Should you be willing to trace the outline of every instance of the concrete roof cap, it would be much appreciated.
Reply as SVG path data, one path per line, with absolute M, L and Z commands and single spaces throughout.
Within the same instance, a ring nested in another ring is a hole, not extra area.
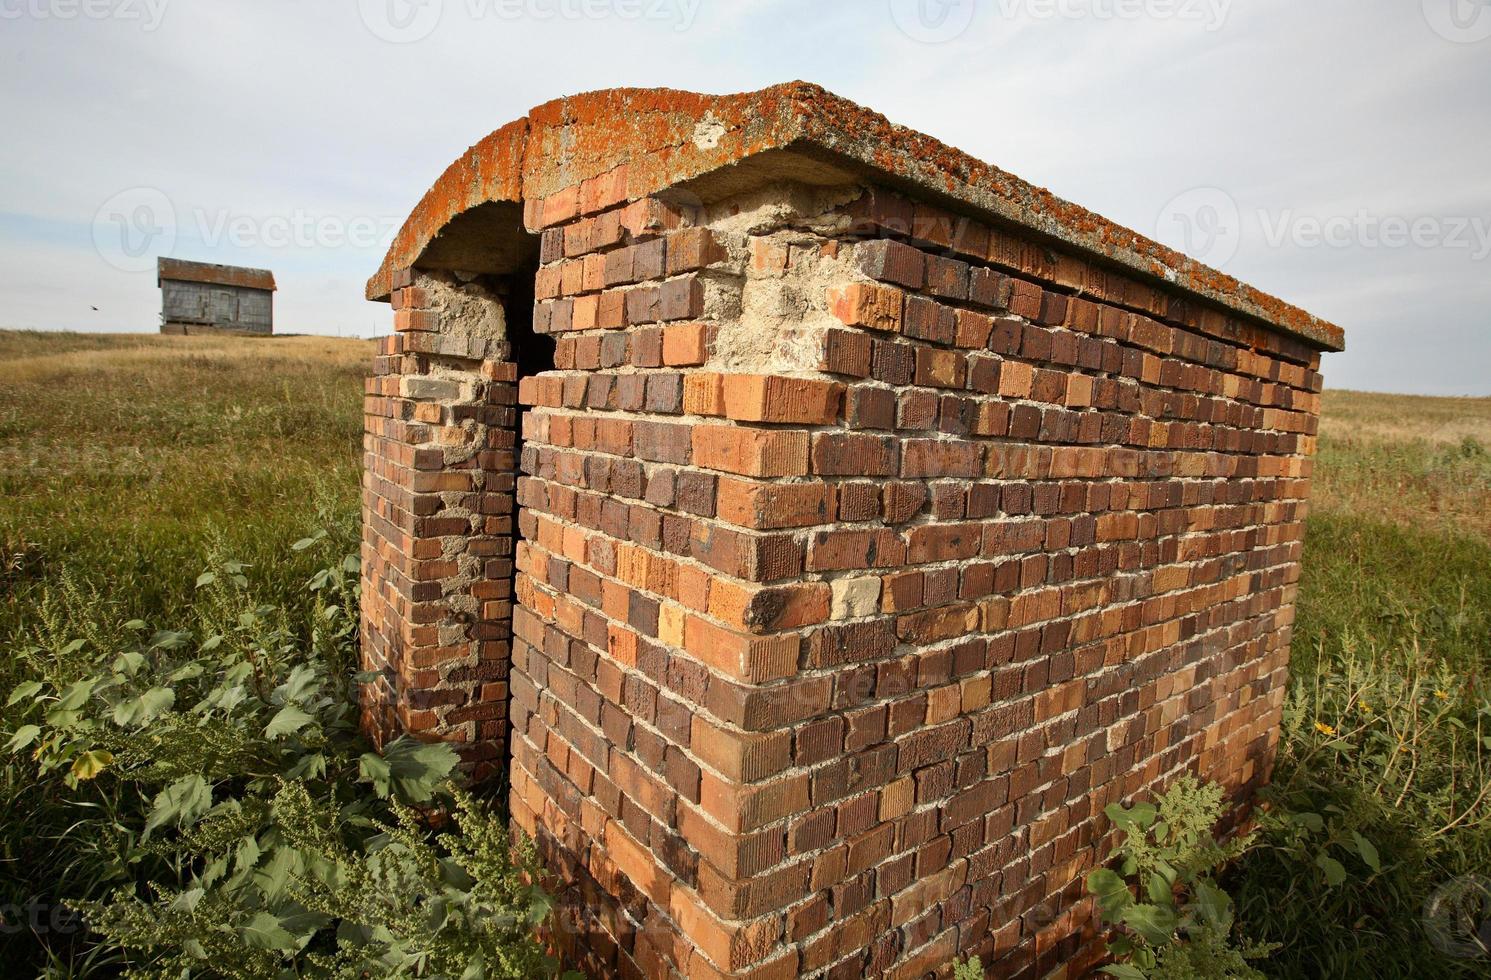
M 924 134 L 889 122 L 885 117 L 807 82 L 792 82 L 749 93 L 716 96 L 668 89 L 609 89 L 550 101 L 491 133 L 452 164 L 423 197 L 397 235 L 379 271 L 367 282 L 368 299 L 388 299 L 396 272 L 430 262 L 451 266 L 458 254 L 476 271 L 512 271 L 515 245 L 486 235 L 498 220 L 515 229 L 528 208 L 526 226 L 535 227 L 535 208 L 543 199 L 609 173 L 624 181 L 623 202 L 681 187 L 707 201 L 785 176 L 811 183 L 867 183 L 891 187 L 994 225 L 1021 230 L 1054 247 L 1126 272 L 1174 292 L 1191 295 L 1326 350 L 1344 349 L 1343 329 Z

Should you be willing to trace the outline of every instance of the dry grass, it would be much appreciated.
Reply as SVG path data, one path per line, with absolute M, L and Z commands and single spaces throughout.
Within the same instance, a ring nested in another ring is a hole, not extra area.
M 1312 508 L 1321 515 L 1346 515 L 1456 536 L 1468 534 L 1491 542 L 1491 399 L 1445 398 L 1330 391 L 1325 394 Z
M 1422 441 L 1437 445 L 1459 444 L 1467 438 L 1474 438 L 1484 445 L 1491 446 L 1491 398 L 1456 398 L 1370 393 L 1345 390 L 1328 390 L 1324 393 L 1321 435 L 1327 439 L 1401 442 Z

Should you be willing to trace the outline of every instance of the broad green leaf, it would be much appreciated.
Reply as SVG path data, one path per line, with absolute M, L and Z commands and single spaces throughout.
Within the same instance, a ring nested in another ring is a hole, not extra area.
M 1124 980 L 1146 980 L 1145 974 L 1135 967 L 1125 964 L 1108 964 L 1098 971 Z
M 192 639 L 191 634 L 183 631 L 176 631 L 163 630 L 155 632 L 151 640 L 151 647 L 157 649 L 177 649 L 186 645 Z
M 1101 896 L 1113 894 L 1119 891 L 1126 891 L 1127 887 L 1124 881 L 1116 872 L 1106 868 L 1099 868 L 1088 875 L 1086 885 L 1088 892 L 1092 894 Z
M 293 733 L 314 724 L 315 720 L 312 716 L 294 704 L 287 704 L 279 710 L 266 727 L 264 731 L 265 736 L 269 738 L 276 738 Z
M 359 760 L 359 781 L 372 783 L 375 791 L 379 797 L 386 798 L 392 791 L 392 771 L 389 763 L 375 753 L 369 752 L 362 755 Z
M 319 690 L 319 682 L 314 668 L 306 664 L 298 664 L 291 672 L 287 680 L 275 690 L 281 703 L 302 702 Z
M 106 750 L 89 750 L 76 757 L 73 762 L 71 768 L 72 775 L 80 780 L 92 780 L 114 761 L 113 754 Z
M 286 778 L 298 780 L 320 779 L 325 776 L 327 769 L 327 757 L 321 753 L 308 753 L 299 757 L 295 762 L 285 773 Z
M 459 760 L 454 750 L 445 742 L 423 743 L 401 736 L 384 748 L 383 757 L 389 768 L 393 791 L 403 802 L 425 802 L 432 798 L 438 785 L 446 779 Z
M 1324 819 L 1320 814 L 1312 812 L 1296 812 L 1289 814 L 1289 819 L 1313 833 L 1320 833 L 1324 827 Z
M 146 823 L 142 839 L 147 838 L 157 828 L 170 824 L 189 826 L 210 809 L 212 802 L 212 790 L 202 775 L 192 775 L 179 779 L 161 791 L 156 797 Z
M 73 683 L 63 690 L 56 707 L 65 711 L 73 711 L 81 707 L 91 695 L 97 682 L 97 678 L 84 678 Z
M 133 677 L 145 662 L 144 655 L 136 650 L 129 650 L 120 654 L 113 662 L 113 670 Z
M 317 932 L 331 921 L 329 917 L 322 913 L 305 910 L 298 906 L 294 906 L 301 909 L 280 917 L 280 926 L 294 938 L 296 950 L 303 948 Z
M 254 868 L 262 854 L 257 838 L 251 834 L 242 839 L 236 851 L 235 857 L 236 865 L 239 871 L 244 871 Z
M 6 747 L 9 752 L 18 752 L 27 747 L 34 742 L 41 732 L 40 726 L 29 724 L 18 728 Z
M 305 871 L 306 863 L 298 849 L 282 844 L 272 848 L 269 852 L 268 857 L 254 872 L 254 882 L 263 893 L 266 900 L 273 902 L 281 901 L 287 894 L 293 878 Z
M 1158 905 L 1174 905 L 1174 898 L 1171 882 L 1162 875 L 1158 874 L 1151 874 L 1146 884 L 1146 890 L 1151 903 Z
M 113 717 L 115 724 L 122 726 L 143 726 L 152 721 L 174 704 L 175 694 L 172 689 L 161 687 L 155 687 L 146 691 L 138 698 L 121 702 L 114 708 Z
M 1230 932 L 1233 918 L 1231 899 L 1224 891 L 1205 879 L 1196 881 L 1194 892 L 1194 905 L 1204 920 L 1224 935 Z
M 249 948 L 294 952 L 298 951 L 299 945 L 294 936 L 283 927 L 277 917 L 267 912 L 262 911 L 257 913 L 239 929 L 243 941 Z
M 1332 887 L 1340 886 L 1347 878 L 1347 872 L 1342 864 L 1322 851 L 1317 856 L 1315 860 L 1316 865 L 1324 872 L 1327 884 Z
M 204 673 L 204 668 L 200 663 L 190 662 L 174 670 L 165 679 L 171 683 L 176 683 L 184 680 L 193 679 L 200 676 Z
M 70 710 L 54 706 L 46 712 L 44 717 L 49 726 L 59 729 L 71 729 L 78 722 L 80 715 L 76 710 Z
M 213 583 L 216 579 L 215 573 L 211 572 L 204 572 L 196 578 L 195 585 L 196 588 L 202 588 Z
M 1377 850 L 1373 844 L 1357 832 L 1353 831 L 1352 835 L 1358 852 L 1366 864 L 1375 872 L 1381 872 L 1380 858 Z
M 43 689 L 43 684 L 37 680 L 19 684 L 11 693 L 7 702 L 7 706 L 12 706 L 24 700 L 34 699 L 37 694 Z
M 1179 921 L 1175 912 L 1169 908 L 1146 904 L 1134 904 L 1123 910 L 1121 921 L 1135 931 L 1151 946 L 1163 946 L 1172 940 Z

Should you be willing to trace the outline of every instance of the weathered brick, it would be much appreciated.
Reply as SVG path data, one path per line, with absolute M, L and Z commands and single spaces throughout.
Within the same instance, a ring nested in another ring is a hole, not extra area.
M 1090 226 L 1009 184 L 1029 208 L 984 223 L 964 184 L 987 179 L 974 167 L 927 195 L 920 172 L 900 174 L 908 195 L 871 187 L 830 213 L 835 193 L 794 214 L 812 195 L 749 186 L 750 166 L 681 190 L 656 187 L 665 176 L 730 160 L 750 126 L 730 116 L 720 136 L 645 94 L 628 111 L 659 123 L 659 146 L 608 165 L 608 139 L 653 129 L 612 130 L 581 96 L 524 124 L 523 222 L 538 235 L 532 329 L 553 341 L 553 365 L 525 341 L 521 373 L 498 318 L 480 308 L 527 292 L 512 276 L 395 271 L 383 279 L 397 314 L 366 385 L 363 659 L 379 676 L 362 707 L 370 732 L 447 739 L 478 779 L 510 757 L 510 811 L 564 885 L 594 911 L 583 930 L 559 934 L 557 953 L 596 976 L 921 977 L 975 952 L 993 975 L 1083 974 L 1100 953 L 1080 884 L 1109 838 L 1103 806 L 1153 791 L 1182 769 L 1221 779 L 1239 800 L 1267 777 L 1285 672 L 1320 388 L 1319 351 L 1299 337 L 1226 313 L 1225 282 L 1203 303 L 1181 286 L 1125 273 L 1126 236 Z M 471 168 L 461 194 L 488 193 L 506 166 Z M 798 94 L 788 101 L 811 121 L 831 96 Z M 560 143 L 569 148 L 562 175 L 542 160 Z M 514 214 L 462 205 L 482 221 Z M 912 154 L 935 170 L 944 154 Z

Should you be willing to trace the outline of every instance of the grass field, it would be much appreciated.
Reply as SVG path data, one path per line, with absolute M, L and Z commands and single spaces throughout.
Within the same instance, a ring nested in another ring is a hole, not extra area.
M 0 332 L 0 636 L 11 650 L 92 621 L 148 620 L 154 625 L 189 621 L 196 576 L 214 555 L 242 560 L 258 594 L 289 605 L 302 602 L 303 584 L 320 559 L 291 551 L 289 544 L 321 528 L 346 551 L 356 550 L 361 379 L 373 351 L 367 342 L 313 338 L 223 339 Z M 1288 945 L 1267 972 L 1280 976 L 1475 976 L 1479 962 L 1434 959 L 1416 926 L 1419 906 L 1438 881 L 1491 868 L 1491 818 L 1485 798 L 1491 738 L 1445 736 L 1444 819 L 1416 794 L 1438 789 L 1426 761 L 1398 796 L 1394 761 L 1311 740 L 1325 703 L 1318 692 L 1335 678 L 1381 668 L 1395 678 L 1448 672 L 1463 682 L 1455 696 L 1476 696 L 1491 646 L 1491 399 L 1439 399 L 1327 391 L 1294 644 L 1295 709 L 1287 724 L 1278 780 L 1365 826 L 1384 825 L 1386 870 L 1328 892 L 1305 890 L 1296 867 L 1281 857 L 1247 863 L 1235 877 L 1245 926 Z M 45 831 L 11 808 L 0 844 L 0 878 L 13 877 L 7 894 L 23 895 L 55 886 L 29 852 Z M 0 663 L 0 694 L 17 684 L 13 656 Z M 18 783 L 0 805 L 39 806 Z M 1362 712 L 1366 699 L 1353 693 L 1337 708 Z M 1474 728 L 1486 707 L 1465 714 Z
M 126 617 L 171 617 L 190 601 L 192 581 L 207 552 L 221 552 L 260 568 L 305 533 L 329 522 L 355 521 L 360 459 L 361 385 L 373 349 L 368 342 L 304 337 L 259 339 L 57 334 L 0 331 L 0 636 L 15 635 L 62 580 L 101 597 Z M 260 582 L 274 595 L 276 582 L 265 575 Z

